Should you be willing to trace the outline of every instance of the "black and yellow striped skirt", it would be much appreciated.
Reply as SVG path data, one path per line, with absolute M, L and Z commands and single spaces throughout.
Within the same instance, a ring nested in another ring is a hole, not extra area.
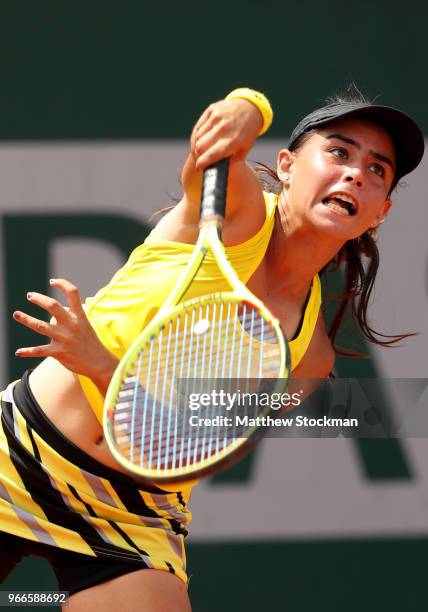
M 191 517 L 187 504 L 189 496 L 179 492 L 145 491 L 131 478 L 98 462 L 65 438 L 41 410 L 30 390 L 27 372 L 21 381 L 10 384 L 1 396 L 0 445 L 0 530 L 27 539 L 91 556 L 137 563 L 144 567 L 170 571 L 186 582 L 184 540 Z

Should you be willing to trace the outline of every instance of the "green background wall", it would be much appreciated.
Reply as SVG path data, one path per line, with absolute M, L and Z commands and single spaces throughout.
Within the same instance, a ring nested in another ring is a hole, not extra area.
M 281 1 L 269 0 L 166 1 L 52 0 L 15 0 L 0 3 L 0 136 L 5 139 L 167 138 L 188 136 L 191 125 L 208 102 L 221 98 L 233 87 L 246 83 L 267 92 L 277 113 L 270 136 L 287 137 L 299 117 L 352 78 L 372 95 L 382 94 L 382 99 L 414 114 L 427 131 L 428 125 L 426 106 L 426 30 L 427 10 L 422 2 L 395 2 L 385 0 L 331 1 L 324 3 L 306 0 Z
M 204 2 L 147 1 L 29 1 L 0 2 L 0 139 L 4 141 L 49 140 L 92 140 L 186 138 L 194 121 L 205 106 L 238 85 L 250 85 L 267 93 L 275 108 L 275 122 L 269 135 L 286 139 L 299 118 L 351 80 L 371 96 L 380 95 L 379 101 L 397 106 L 415 116 L 427 133 L 426 36 L 428 10 L 422 2 L 394 3 L 390 1 L 328 2 L 256 0 Z M 189 547 L 192 601 L 196 612 L 239 610 L 321 609 L 330 610 L 416 610 L 422 605 L 427 572 L 428 539 L 399 537 L 391 539 L 292 542 L 225 544 L 194 544 Z M 374 480 L 411 478 L 395 442 L 387 446 L 361 444 L 363 452 L 376 458 L 371 464 L 381 468 Z M 55 588 L 55 581 L 46 563 L 28 558 L 0 588 Z

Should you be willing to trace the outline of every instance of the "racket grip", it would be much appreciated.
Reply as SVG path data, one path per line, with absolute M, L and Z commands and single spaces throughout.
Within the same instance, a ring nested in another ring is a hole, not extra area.
M 225 158 L 206 168 L 203 174 L 200 217 L 202 221 L 208 217 L 217 216 L 223 219 L 225 215 L 229 163 L 229 159 Z

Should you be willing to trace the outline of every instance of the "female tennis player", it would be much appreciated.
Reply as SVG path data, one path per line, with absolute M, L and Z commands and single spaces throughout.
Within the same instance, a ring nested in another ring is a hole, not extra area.
M 268 127 L 272 113 L 265 97 L 251 90 L 240 89 L 206 109 L 192 131 L 189 155 L 182 172 L 184 196 L 164 217 L 107 285 L 82 306 L 77 288 L 63 279 L 50 281 L 67 296 L 68 309 L 52 298 L 35 292 L 28 293 L 28 300 L 46 310 L 54 318 L 50 324 L 21 312 L 13 313 L 16 321 L 52 340 L 48 345 L 18 349 L 17 356 L 45 358 L 38 367 L 2 392 L 0 437 L 0 580 L 5 578 L 26 553 L 47 557 L 56 573 L 60 589 L 70 592 L 68 612 L 90 609 L 157 612 L 182 612 L 190 610 L 185 569 L 184 539 L 191 516 L 188 507 L 192 483 L 176 487 L 142 487 L 114 461 L 105 443 L 101 422 L 103 396 L 119 359 L 166 299 L 184 266 L 198 234 L 201 171 L 221 158 L 230 157 L 229 189 L 223 237 L 230 261 L 243 281 L 278 317 L 290 345 L 293 377 L 324 378 L 333 369 L 336 333 L 348 302 L 363 332 L 371 342 L 389 345 L 405 335 L 380 339 L 367 321 L 367 305 L 377 268 L 377 251 L 373 235 L 391 208 L 391 192 L 401 177 L 415 169 L 423 155 L 423 136 L 413 120 L 398 110 L 373 105 L 363 100 L 338 99 L 306 116 L 294 130 L 288 147 L 279 152 L 276 173 L 269 171 L 275 184 L 265 190 L 257 174 L 245 160 L 258 135 Z M 327 331 L 321 308 L 320 274 L 330 262 L 345 265 L 345 290 L 341 309 L 331 329 Z M 220 289 L 213 268 L 194 282 L 186 299 Z M 361 266 L 362 256 L 368 257 L 368 271 Z

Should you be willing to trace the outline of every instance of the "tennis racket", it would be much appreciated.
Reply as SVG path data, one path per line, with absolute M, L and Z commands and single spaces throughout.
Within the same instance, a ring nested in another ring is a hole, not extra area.
M 151 482 L 179 482 L 211 474 L 230 465 L 244 455 L 260 438 L 264 428 L 259 426 L 257 417 L 270 415 L 269 394 L 285 391 L 289 370 L 289 351 L 278 322 L 260 300 L 253 295 L 239 279 L 227 258 L 221 238 L 221 231 L 225 213 L 228 170 L 228 160 L 223 160 L 203 171 L 199 237 L 188 263 L 167 301 L 130 347 L 114 373 L 105 399 L 104 430 L 108 445 L 116 460 L 131 473 Z M 180 303 L 199 270 L 208 251 L 212 253 L 232 291 L 206 295 Z M 263 402 L 256 401 L 261 394 L 265 397 Z

